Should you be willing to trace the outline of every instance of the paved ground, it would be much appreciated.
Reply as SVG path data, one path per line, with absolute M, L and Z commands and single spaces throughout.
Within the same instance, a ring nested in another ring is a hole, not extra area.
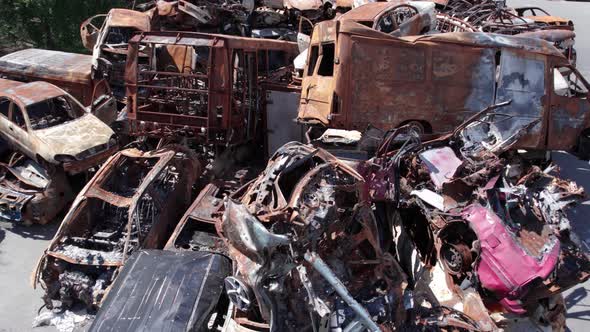
M 30 278 L 31 272 L 41 253 L 57 229 L 57 225 L 24 227 L 15 226 L 9 223 L 0 221 L 0 332 L 9 331 L 31 331 L 31 323 L 42 303 L 40 297 L 42 292 L 33 290 L 30 285 Z M 552 2 L 541 0 L 530 1 L 514 0 L 509 0 L 509 4 L 513 6 L 520 6 L 531 5 L 543 7 L 554 15 L 558 15 L 572 19 L 576 24 L 576 30 L 579 36 L 590 36 L 590 3 L 576 2 Z M 568 326 L 571 331 L 590 331 L 590 299 L 587 294 L 590 289 L 590 282 L 567 292 L 565 297 L 568 308 Z M 563 176 L 577 181 L 581 186 L 590 189 L 590 164 L 580 161 L 564 153 L 554 153 L 554 159 L 561 167 Z M 590 249 L 590 227 L 585 226 L 590 214 L 590 200 L 571 212 L 575 230 Z M 579 62 L 578 67 L 585 77 L 590 78 L 590 38 L 578 37 L 576 41 Z M 54 328 L 38 328 L 33 331 L 54 331 Z
M 42 303 L 40 290 L 33 290 L 30 285 L 30 276 L 35 264 L 53 236 L 57 228 L 57 224 L 31 227 L 17 226 L 10 223 L 0 221 L 0 331 L 31 331 L 31 323 Z M 34 330 L 37 331 L 54 331 L 53 327 Z

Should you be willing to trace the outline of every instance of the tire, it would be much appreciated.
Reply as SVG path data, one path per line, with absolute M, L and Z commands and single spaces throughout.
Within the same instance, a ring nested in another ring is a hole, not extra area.
M 411 130 L 413 130 L 420 136 L 424 135 L 426 133 L 426 129 L 424 125 L 421 122 L 417 121 L 411 121 L 406 124 L 406 125 L 410 127 Z

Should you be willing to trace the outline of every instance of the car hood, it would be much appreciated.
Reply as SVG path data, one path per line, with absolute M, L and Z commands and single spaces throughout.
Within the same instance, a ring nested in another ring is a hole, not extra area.
M 108 143 L 110 138 L 115 133 L 107 125 L 91 114 L 87 114 L 79 118 L 53 127 L 35 131 L 36 136 L 46 144 L 52 150 L 55 155 L 61 154 L 75 156 L 80 153 L 91 148 Z

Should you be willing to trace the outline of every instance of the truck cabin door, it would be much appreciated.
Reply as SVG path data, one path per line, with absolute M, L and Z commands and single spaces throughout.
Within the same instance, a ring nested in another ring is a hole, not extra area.
M 548 141 L 548 148 L 554 150 L 567 150 L 571 151 L 575 146 L 582 131 L 589 128 L 590 116 L 590 103 L 588 99 L 588 95 L 590 87 L 588 83 L 575 68 L 569 65 L 554 65 L 549 72 L 549 77 L 552 81 L 550 92 L 551 100 Z
M 301 101 L 299 118 L 312 118 L 318 120 L 327 124 L 330 119 L 333 101 L 335 61 L 336 53 L 335 44 L 332 40 L 331 42 L 325 42 L 310 45 L 307 65 L 305 70 L 302 84 Z
M 545 106 L 547 102 L 545 90 L 545 79 L 546 57 L 538 54 L 517 52 L 507 49 L 502 49 L 497 77 L 496 104 L 507 101 L 512 101 L 509 105 L 495 110 L 492 120 L 503 140 L 515 135 L 523 128 L 529 127 L 527 134 L 519 140 L 515 147 L 526 149 L 544 149 L 546 145 L 546 125 L 545 121 L 546 111 Z

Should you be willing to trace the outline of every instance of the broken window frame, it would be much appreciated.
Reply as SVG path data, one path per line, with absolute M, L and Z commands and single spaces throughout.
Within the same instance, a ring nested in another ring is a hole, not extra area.
M 13 101 L 10 99 L 6 97 L 0 97 L 0 115 L 3 116 L 8 120 L 10 119 L 10 111 L 13 104 Z M 6 113 L 4 113 L 4 111 L 2 108 L 4 107 L 4 103 L 7 103 L 6 108 Z
M 336 42 L 327 42 L 321 44 L 321 49 L 319 61 L 319 65 L 317 66 L 316 73 L 317 76 L 328 77 L 334 77 L 336 54 Z
M 588 99 L 590 92 L 590 86 L 588 83 L 575 67 L 568 65 L 556 65 L 551 67 L 551 75 L 552 79 L 551 90 L 552 94 L 562 97 L 571 98 L 584 99 Z M 564 94 L 560 94 L 556 89 L 556 83 L 557 74 L 559 74 L 564 80 L 567 85 L 567 89 Z M 585 89 L 585 91 L 577 91 L 577 88 Z M 573 75 L 575 80 L 570 79 Z
M 26 106 L 26 115 L 28 119 L 28 124 L 31 130 L 35 131 L 50 128 L 64 124 L 82 117 L 88 114 L 85 108 L 76 100 L 68 95 L 64 94 L 29 105 Z M 56 124 L 52 124 L 44 127 L 38 128 L 35 125 L 37 121 L 33 119 L 34 117 L 30 114 L 37 112 L 43 115 L 38 118 L 41 119 L 49 114 L 48 108 L 51 107 L 55 109 L 57 107 L 54 103 L 61 98 L 65 104 L 67 102 L 67 107 L 62 106 L 61 113 L 65 112 L 67 116 L 67 119 Z M 41 107 L 44 109 L 37 110 L 36 107 Z
M 11 109 L 11 114 L 10 121 L 25 131 L 27 131 L 27 122 L 25 119 L 25 112 L 17 105 L 13 103 L 13 107 Z M 20 121 L 17 121 L 17 114 L 20 114 Z
M 316 44 L 314 45 L 310 45 L 310 49 L 307 70 L 307 76 L 314 76 L 320 54 L 320 44 Z

